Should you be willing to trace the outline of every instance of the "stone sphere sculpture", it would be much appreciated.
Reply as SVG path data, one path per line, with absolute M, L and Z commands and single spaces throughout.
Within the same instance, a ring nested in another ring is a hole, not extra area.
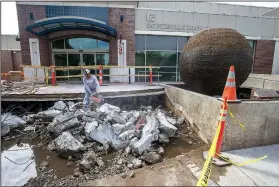
M 181 77 L 185 84 L 186 89 L 208 95 L 222 95 L 223 91 L 229 71 L 230 66 L 234 65 L 235 69 L 236 87 L 237 89 L 248 77 L 251 72 L 253 60 L 252 55 L 252 49 L 249 44 L 247 39 L 241 34 L 233 29 L 221 28 L 213 28 L 202 31 L 189 39 L 182 51 L 179 59 L 180 65 L 179 69 Z

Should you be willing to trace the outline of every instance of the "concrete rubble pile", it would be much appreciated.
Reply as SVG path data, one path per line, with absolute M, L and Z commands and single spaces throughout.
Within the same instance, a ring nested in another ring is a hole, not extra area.
M 2 81 L 1 82 L 1 91 L 2 95 L 11 94 L 32 94 L 36 93 L 36 92 L 40 86 L 38 81 L 31 80 L 27 81 L 18 82 L 12 81 L 8 81 L 4 80 Z
M 74 172 L 74 177 L 86 176 L 92 174 L 96 175 L 102 172 L 108 175 L 114 173 L 120 173 L 125 171 L 139 168 L 145 165 L 154 164 L 161 161 L 164 150 L 163 146 L 170 142 L 170 138 L 176 138 L 179 127 L 184 123 L 184 118 L 171 117 L 169 112 L 159 108 L 153 110 L 151 106 L 145 107 L 141 107 L 140 110 L 121 111 L 119 107 L 105 103 L 94 110 L 83 111 L 82 109 L 75 108 L 75 104 L 71 102 L 57 101 L 52 108 L 51 106 L 48 110 L 26 116 L 21 119 L 13 118 L 13 123 L 6 121 L 3 123 L 10 127 L 15 127 L 21 125 L 27 126 L 26 129 L 33 129 L 44 128 L 51 140 L 45 146 L 50 151 L 56 151 L 61 157 L 70 158 L 76 162 L 76 169 Z M 107 154 L 111 154 L 112 151 L 116 156 L 106 168 L 102 156 Z

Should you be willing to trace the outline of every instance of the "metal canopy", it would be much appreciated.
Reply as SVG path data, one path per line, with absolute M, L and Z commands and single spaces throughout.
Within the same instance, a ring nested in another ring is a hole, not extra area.
M 37 36 L 42 36 L 52 32 L 60 31 L 61 30 L 78 29 L 82 29 L 91 30 L 103 33 L 109 35 L 113 36 L 117 36 L 117 33 L 115 29 L 111 27 L 106 25 L 106 23 L 101 21 L 87 18 L 79 17 L 72 17 L 66 16 L 68 17 L 54 17 L 36 21 L 35 23 L 26 27 L 25 30 L 26 30 L 32 33 Z

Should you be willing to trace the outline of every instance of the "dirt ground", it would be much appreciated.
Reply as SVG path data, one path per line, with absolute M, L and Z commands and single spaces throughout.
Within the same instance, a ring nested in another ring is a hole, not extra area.
M 201 147 L 190 151 L 190 152 L 171 159 L 166 159 L 162 162 L 154 165 L 142 168 L 122 174 L 115 175 L 100 179 L 90 180 L 79 185 L 83 186 L 195 186 L 197 182 L 197 179 L 189 169 L 186 164 L 190 162 L 197 165 L 201 171 L 205 161 L 203 158 L 202 153 L 208 150 L 208 144 Z M 210 179 L 214 181 L 214 182 L 218 182 L 220 176 L 224 176 L 226 172 L 226 167 L 218 167 L 213 165 Z
M 124 174 L 119 174 L 117 175 L 85 182 L 79 185 L 84 186 L 193 186 L 196 184 L 197 180 L 183 163 L 187 163 L 189 159 L 188 155 L 184 155 L 178 160 L 177 158 L 167 159 L 160 163 L 132 171 L 130 171 Z

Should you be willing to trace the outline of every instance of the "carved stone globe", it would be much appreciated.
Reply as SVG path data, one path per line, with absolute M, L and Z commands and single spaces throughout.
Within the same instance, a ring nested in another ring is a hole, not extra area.
M 246 80 L 251 72 L 253 60 L 252 55 L 252 49 L 249 44 L 247 39 L 241 34 L 233 29 L 221 28 L 213 28 L 202 31 L 189 39 L 182 51 L 179 59 L 180 65 L 179 69 L 181 77 L 185 84 L 186 89 L 208 95 L 222 95 L 223 91 L 229 71 L 230 66 L 235 66 L 236 86 L 237 88 Z

